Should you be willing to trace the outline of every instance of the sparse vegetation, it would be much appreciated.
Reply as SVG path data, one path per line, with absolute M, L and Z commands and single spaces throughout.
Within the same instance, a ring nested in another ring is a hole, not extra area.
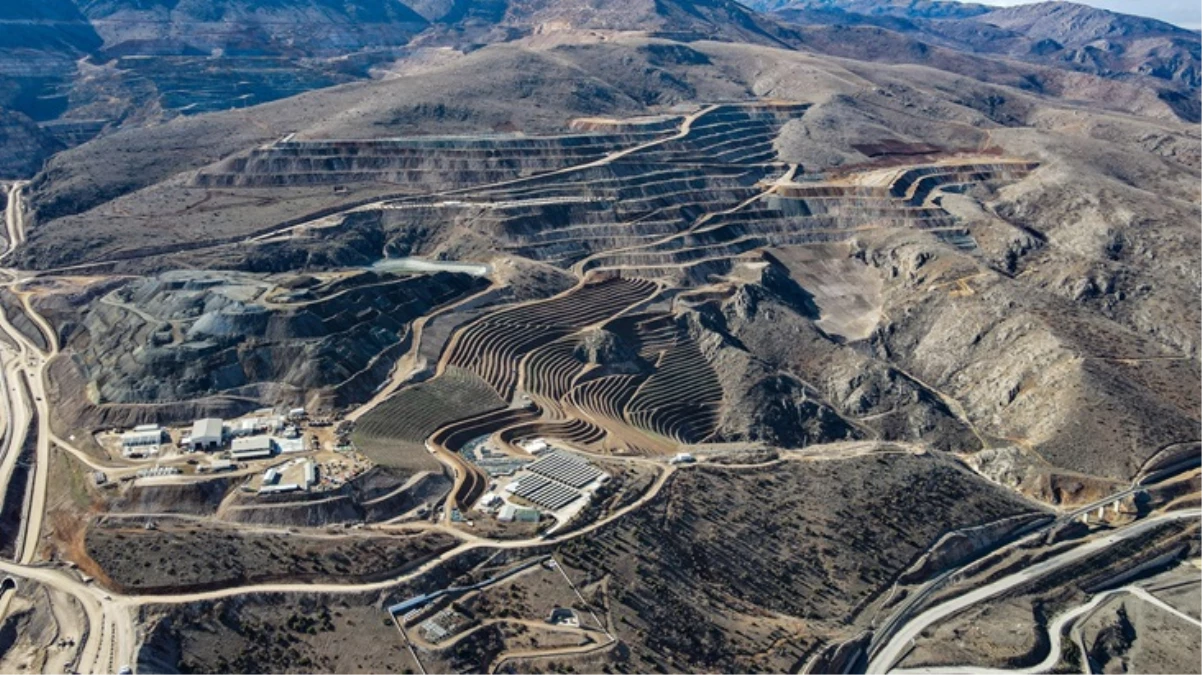
M 87 530 L 87 552 L 108 574 L 114 586 L 122 591 L 155 592 L 167 590 L 208 589 L 279 580 L 339 581 L 344 582 L 376 580 L 398 575 L 406 569 L 452 547 L 456 540 L 445 534 L 431 533 L 392 537 L 361 537 L 339 538 L 247 532 L 230 527 L 199 525 L 194 527 L 162 525 L 156 530 L 104 525 Z

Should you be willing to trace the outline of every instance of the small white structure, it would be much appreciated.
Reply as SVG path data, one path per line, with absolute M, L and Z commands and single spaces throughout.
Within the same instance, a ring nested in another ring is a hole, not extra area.
M 224 421 L 219 418 L 207 418 L 194 421 L 190 437 L 193 450 L 208 450 L 220 448 L 224 442 Z
M 580 622 L 579 617 L 575 611 L 570 608 L 560 607 L 555 607 L 548 618 L 548 624 L 572 627 L 580 627 Z
M 231 457 L 235 460 L 245 460 L 266 458 L 272 456 L 274 450 L 271 438 L 266 436 L 253 436 L 255 437 L 240 438 L 233 441 L 231 452 Z
M 267 424 L 262 418 L 256 417 L 251 417 L 239 420 L 231 425 L 230 433 L 233 437 L 237 438 L 256 435 L 262 433 L 267 430 Z
M 306 487 L 311 487 L 317 482 L 316 467 L 315 463 L 312 461 L 306 461 L 304 468 L 304 475 Z
M 232 470 L 234 465 L 230 460 L 213 460 L 209 466 L 209 470 L 213 472 L 217 472 L 229 470 Z
M 286 484 L 280 484 L 263 486 L 259 491 L 259 494 L 286 493 L 300 490 L 300 486 L 295 483 L 288 483 Z
M 678 453 L 669 460 L 669 464 L 687 464 L 696 462 L 694 457 L 691 453 L 683 452 Z
M 288 414 L 288 418 L 292 420 L 301 420 L 307 417 L 306 409 L 302 408 L 295 408 L 290 410 Z
M 512 522 L 515 518 L 517 507 L 507 502 L 500 510 L 497 515 L 497 520 L 501 522 Z
M 275 437 L 274 440 L 276 446 L 280 452 L 285 454 L 305 452 L 304 438 L 285 438 Z
M 157 425 L 141 425 L 121 435 L 122 453 L 127 457 L 136 454 L 157 454 L 163 437 L 163 430 Z
M 531 439 L 519 443 L 520 448 L 533 455 L 538 455 L 548 450 L 549 446 L 545 439 L 539 438 Z
M 280 477 L 280 473 L 274 468 L 269 468 L 265 473 L 263 479 L 263 485 L 271 485 L 276 483 Z
M 177 467 L 172 467 L 163 466 L 159 467 L 155 467 L 140 469 L 135 474 L 137 478 L 157 478 L 180 475 L 183 472 Z

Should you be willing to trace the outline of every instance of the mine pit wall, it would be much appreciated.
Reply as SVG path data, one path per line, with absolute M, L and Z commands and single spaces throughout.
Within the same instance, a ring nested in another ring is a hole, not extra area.
M 568 126 L 572 131 L 586 133 L 621 134 L 656 132 L 663 133 L 671 133 L 677 131 L 683 119 L 678 116 L 665 116 L 661 118 L 629 119 L 579 118 L 571 121 Z
M 448 470 L 444 466 L 443 473 L 429 473 L 419 478 L 409 486 L 373 500 L 363 502 L 364 520 L 369 523 L 384 521 L 408 512 L 424 504 L 431 504 L 437 502 L 445 495 L 452 485 Z
M 1172 568 L 1191 557 L 1191 553 L 1197 554 L 1197 546 L 1183 542 L 1156 556 L 1150 558 L 1110 579 L 1089 588 L 1089 592 L 1095 594 L 1121 586 Z
M 88 379 L 89 366 L 84 360 L 105 352 L 99 337 L 75 331 L 67 349 L 50 363 L 48 393 L 52 404 L 54 429 L 69 433 L 85 430 L 128 427 L 145 423 L 175 424 L 206 416 L 237 417 L 263 407 L 280 405 L 303 406 L 315 409 L 339 409 L 369 399 L 381 383 L 387 381 L 397 360 L 410 348 L 412 339 L 408 327 L 415 318 L 486 287 L 485 280 L 443 272 L 413 281 L 427 285 L 411 291 L 403 282 L 390 288 L 398 303 L 388 310 L 405 325 L 390 343 L 335 364 L 353 372 L 347 380 L 330 383 L 307 381 L 331 376 L 332 370 L 263 371 L 262 364 L 272 364 L 258 356 L 264 349 L 282 356 L 304 351 L 306 343 L 303 332 L 292 335 L 290 326 L 297 324 L 297 332 L 306 328 L 305 316 L 272 315 L 266 329 L 269 338 L 279 338 L 260 345 L 254 353 L 243 354 L 238 345 L 226 345 L 213 356 L 215 368 L 237 368 L 241 378 L 253 380 L 228 389 L 214 390 L 214 383 L 201 380 L 163 383 L 163 399 L 103 402 L 96 383 Z M 318 313 L 333 335 L 342 336 L 342 324 L 356 321 L 357 330 L 370 331 L 371 342 L 364 337 L 361 343 L 369 346 L 381 340 L 377 326 L 346 318 L 319 302 L 306 310 L 307 314 Z M 141 376 L 136 369 L 122 376 L 134 383 L 142 377 L 171 377 L 170 373 L 155 376 L 153 363 L 143 359 Z M 366 307 L 379 305 L 371 289 L 357 291 Z M 337 358 L 337 342 L 321 349 L 324 358 Z M 61 311 L 50 317 L 59 324 L 72 321 Z M 188 391 L 177 400 L 163 400 L 175 390 Z M 135 322 L 138 331 L 146 330 L 145 322 Z M 286 378 L 302 379 L 292 383 Z M 190 356 L 181 352 L 176 357 Z
M 304 400 L 304 408 L 316 410 L 343 409 L 370 399 L 381 383 L 388 380 L 396 363 L 412 346 L 413 331 L 407 331 L 400 341 L 385 349 L 372 359 L 368 368 L 362 370 L 338 385 L 311 392 Z
M 83 369 L 73 361 L 75 354 L 64 353 L 52 359 L 47 370 L 47 394 L 51 412 L 50 422 L 54 431 L 71 433 L 83 429 L 91 430 L 117 428 L 130 428 L 141 424 L 183 422 L 208 417 L 236 418 L 262 408 L 265 404 L 258 400 L 217 396 L 177 402 L 129 404 L 111 403 L 95 404 L 88 393 L 93 387 L 83 376 Z
M 105 261 L 90 269 L 96 271 L 106 269 L 127 271 L 139 274 L 146 274 L 189 266 L 206 249 L 240 246 L 250 239 L 283 231 L 293 227 L 369 205 L 380 201 L 412 196 L 412 192 L 380 194 L 355 200 L 344 201 L 299 216 L 274 223 L 252 231 L 230 236 L 178 243 L 152 245 L 117 251 L 105 255 Z M 14 253 L 13 265 L 22 269 L 39 270 L 49 269 L 46 262 L 35 257 L 27 257 L 28 247 L 22 247 Z M 353 217 L 365 214 L 349 214 L 345 220 L 349 224 L 355 222 Z M 338 232 L 337 227 L 322 232 L 326 237 Z M 228 266 L 230 262 L 228 258 L 222 258 L 219 266 Z M 277 271 L 247 269 L 243 271 Z
M 491 183 L 560 169 L 597 160 L 614 151 L 644 143 L 666 134 L 665 130 L 649 128 L 618 134 L 590 134 L 538 137 L 452 138 L 414 138 L 387 140 L 292 141 L 250 151 L 245 155 L 227 159 L 214 168 L 196 175 L 192 184 L 202 187 L 275 187 L 376 182 L 405 183 L 413 186 L 441 187 Z

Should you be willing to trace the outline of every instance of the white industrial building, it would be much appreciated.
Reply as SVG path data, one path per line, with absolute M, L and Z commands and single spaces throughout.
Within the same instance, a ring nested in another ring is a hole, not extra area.
M 155 424 L 137 426 L 132 430 L 121 435 L 122 453 L 127 457 L 136 454 L 157 454 L 163 438 L 163 429 Z
M 259 434 L 266 430 L 266 425 L 260 418 L 252 417 L 231 422 L 230 432 L 231 436 L 237 438 Z
M 267 436 L 255 436 L 235 439 L 232 444 L 231 458 L 238 461 L 245 460 L 266 458 L 272 456 L 274 449 L 271 438 Z
M 224 442 L 224 423 L 222 419 L 216 418 L 207 418 L 194 421 L 190 436 L 192 448 L 196 450 L 208 450 L 220 448 Z
M 280 431 L 284 425 L 283 417 L 268 415 L 259 415 L 232 421 L 229 426 L 229 434 L 235 438 L 255 435 L 263 433 L 274 433 Z
M 306 461 L 304 468 L 304 474 L 306 487 L 312 487 L 317 481 L 316 464 L 312 461 Z
M 258 494 L 286 493 L 300 490 L 300 486 L 295 483 L 289 483 L 285 484 L 281 484 L 269 485 L 261 487 Z

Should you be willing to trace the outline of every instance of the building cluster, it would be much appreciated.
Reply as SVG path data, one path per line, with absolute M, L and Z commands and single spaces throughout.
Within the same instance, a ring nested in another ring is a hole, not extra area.
M 529 464 L 531 460 L 510 455 L 500 451 L 493 447 L 486 436 L 468 442 L 459 452 L 466 459 L 480 468 L 493 478 L 512 475 Z
M 522 463 L 503 484 L 483 496 L 477 506 L 478 510 L 493 514 L 500 522 L 538 522 L 544 512 L 553 515 L 561 524 L 586 505 L 594 492 L 609 479 L 609 475 L 584 458 L 552 447 L 544 439 L 530 439 L 517 445 L 538 458 L 533 460 L 513 459 Z
M 158 454 L 166 436 L 165 430 L 156 424 L 137 425 L 133 430 L 121 434 L 122 455 L 126 457 L 153 456 Z M 166 442 L 170 442 L 168 437 Z
M 218 451 L 228 449 L 234 462 L 268 458 L 277 453 L 301 452 L 306 449 L 299 425 L 305 417 L 305 410 L 297 408 L 284 415 L 265 414 L 227 422 L 220 418 L 207 418 L 195 420 L 189 431 L 181 434 L 177 446 L 185 452 Z M 122 454 L 127 457 L 157 456 L 163 446 L 172 444 L 171 437 L 167 430 L 155 423 L 139 426 L 120 435 Z
M 566 453 L 556 451 L 544 453 L 542 457 L 526 467 L 522 474 L 509 484 L 505 491 L 550 511 L 557 511 L 584 497 L 583 488 L 597 481 L 602 483 L 609 477 L 586 460 Z
M 438 612 L 420 624 L 419 629 L 424 639 L 432 643 L 441 642 L 461 632 L 468 626 L 475 623 L 474 619 L 456 606 L 452 605 Z
M 164 467 L 150 467 L 138 470 L 135 474 L 137 478 L 154 478 L 180 475 L 182 472 L 179 468 L 163 466 Z
M 300 466 L 296 467 L 297 462 L 287 463 L 283 466 L 270 468 L 264 472 L 258 492 L 261 495 L 284 493 L 310 489 L 317 483 L 317 466 L 312 460 L 306 459 L 299 462 Z M 300 479 L 285 480 L 285 474 L 293 474 Z

